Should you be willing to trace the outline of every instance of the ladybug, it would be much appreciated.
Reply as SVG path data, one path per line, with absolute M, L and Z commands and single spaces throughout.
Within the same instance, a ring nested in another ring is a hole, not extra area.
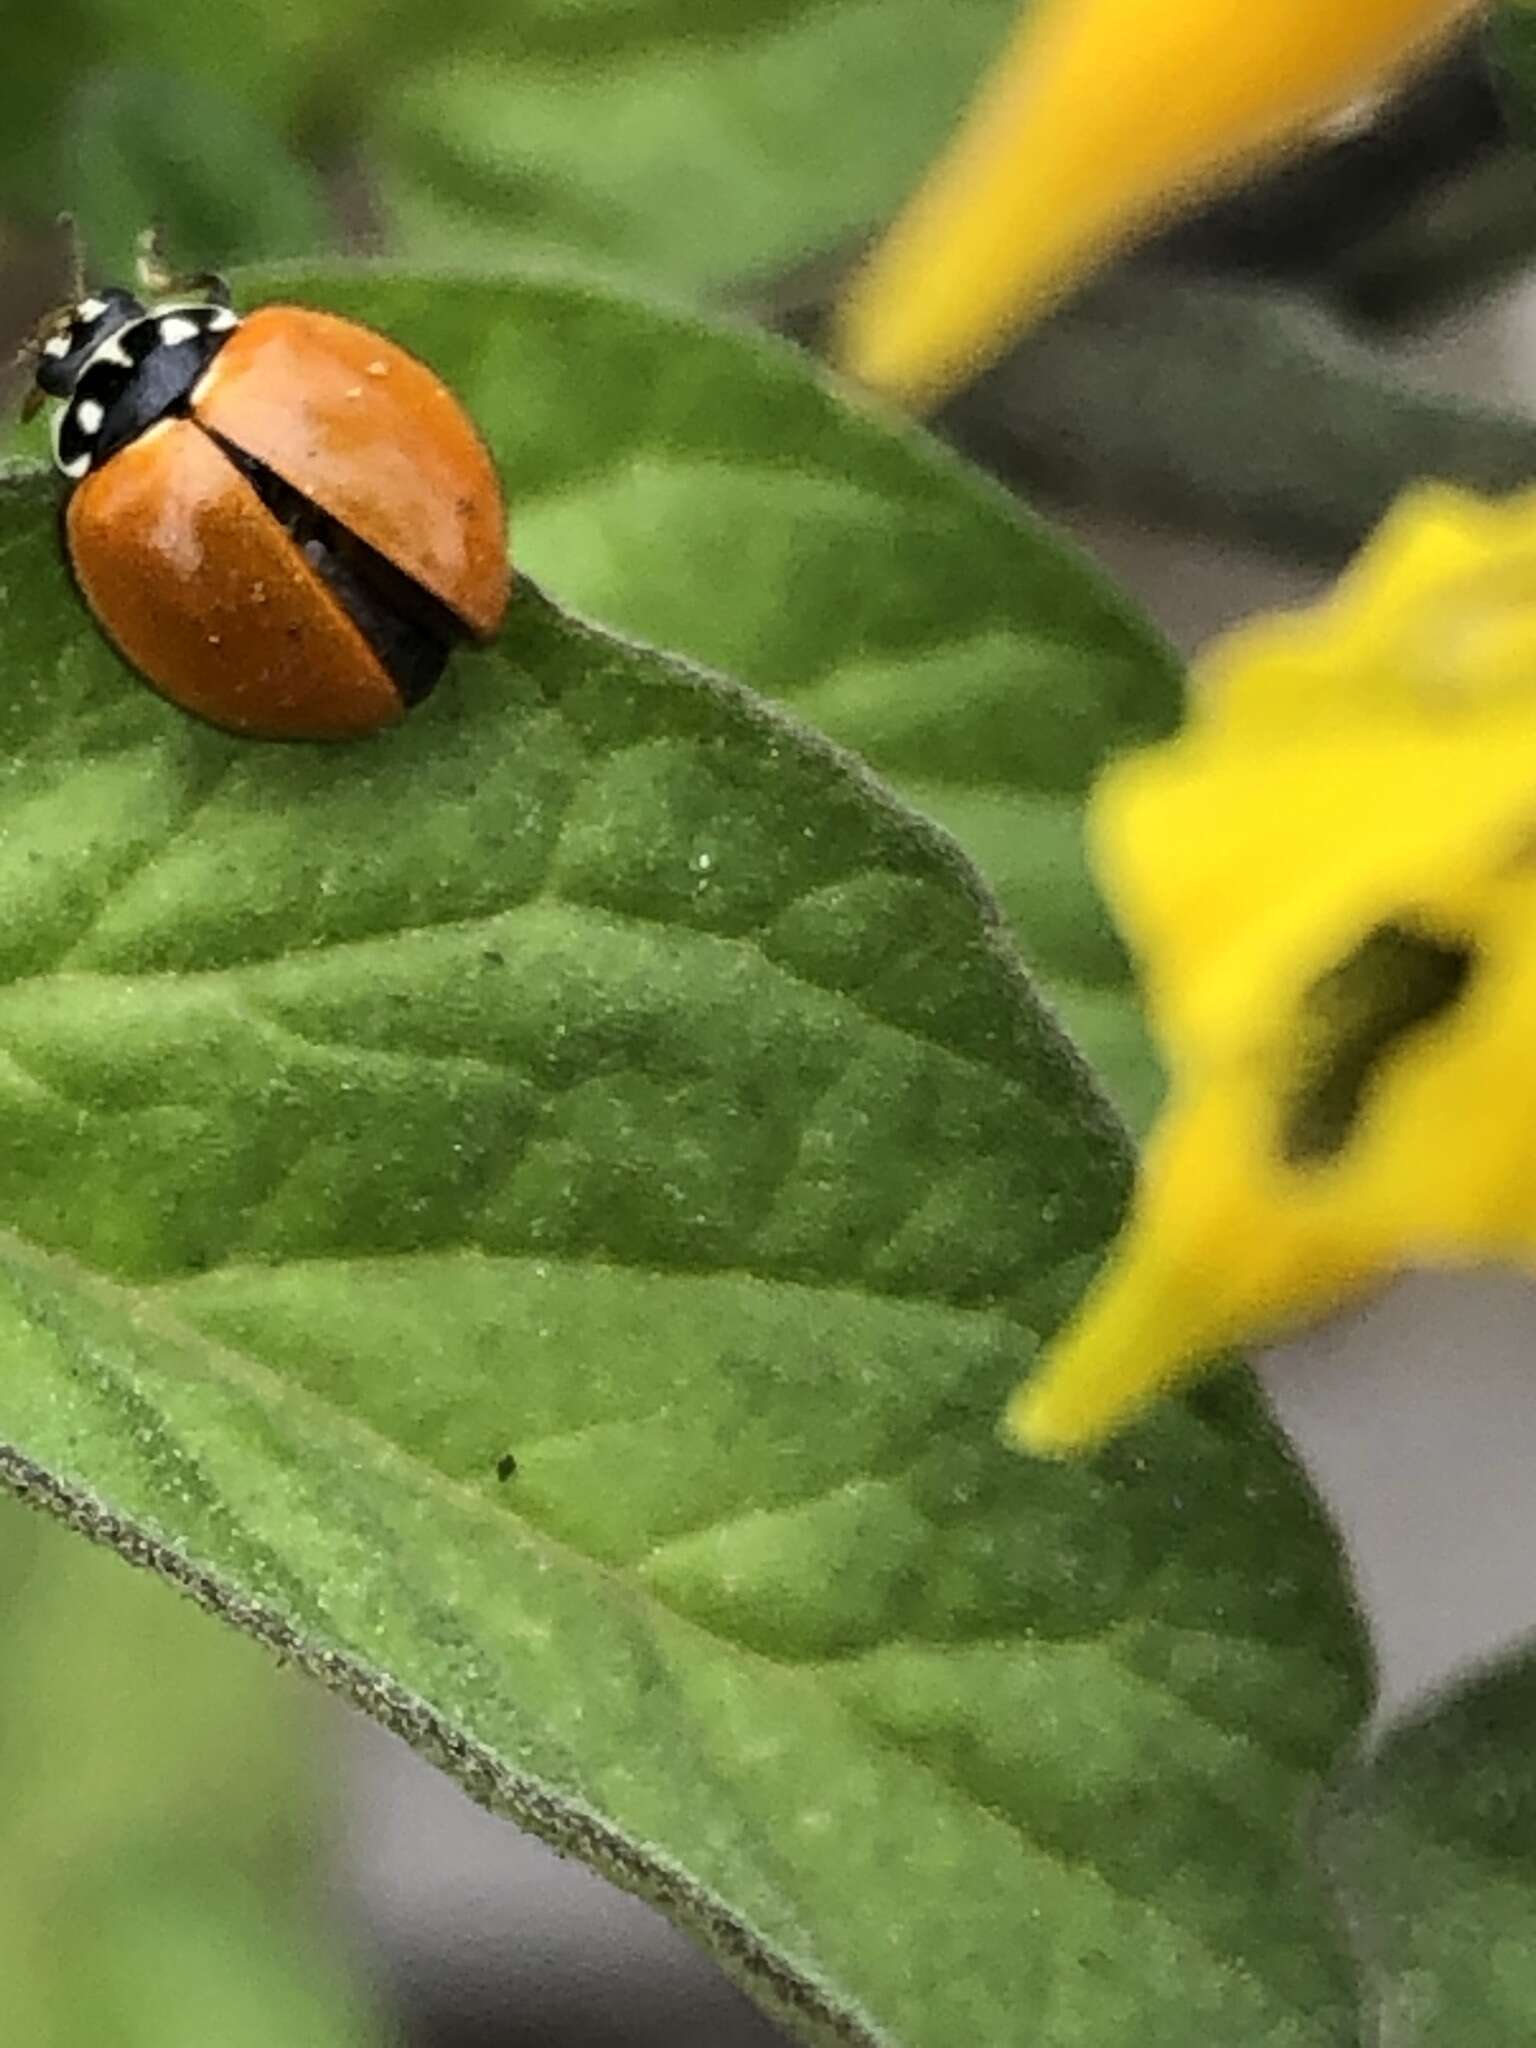
M 392 725 L 434 688 L 455 643 L 495 636 L 510 594 L 502 494 L 492 460 L 459 403 L 428 367 L 385 337 L 338 316 L 278 303 L 238 316 L 221 278 L 192 278 L 169 300 L 152 294 L 173 280 L 144 262 L 139 296 L 117 287 L 79 298 L 37 343 L 33 409 L 52 398 L 55 462 L 70 486 L 62 517 L 69 561 L 82 596 L 108 639 L 157 690 L 184 709 L 234 733 L 274 739 L 346 739 Z

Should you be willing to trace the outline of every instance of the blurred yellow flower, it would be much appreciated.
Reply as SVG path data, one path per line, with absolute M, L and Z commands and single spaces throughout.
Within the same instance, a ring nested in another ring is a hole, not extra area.
M 1234 1341 L 1270 1338 L 1338 1304 L 1398 1267 L 1508 1259 L 1536 1266 L 1536 492 L 1492 504 L 1437 485 L 1411 493 L 1321 606 L 1241 628 L 1201 664 L 1185 731 L 1110 770 L 1094 799 L 1092 829 L 1104 884 L 1140 961 L 1152 1016 L 1170 1068 L 1170 1102 L 1149 1146 L 1131 1218 L 1104 1275 L 1008 1412 L 1007 1430 L 1021 1446 L 1059 1454 L 1086 1448 Z
M 932 401 L 979 369 L 1113 247 L 1211 187 L 1245 172 L 1430 50 L 1480 0 L 1069 0 L 1033 0 L 952 146 L 854 284 L 840 317 L 837 351 L 844 369 L 870 386 L 913 402 Z

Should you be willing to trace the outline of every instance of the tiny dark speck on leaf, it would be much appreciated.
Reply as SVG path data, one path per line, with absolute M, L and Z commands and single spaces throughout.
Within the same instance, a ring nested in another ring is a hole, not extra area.
M 483 951 L 482 957 L 485 963 L 492 966 L 500 966 L 505 964 L 505 955 L 498 950 L 488 949 Z
M 498 1460 L 496 1466 L 496 1474 L 499 1481 L 505 1482 L 515 1476 L 518 1470 L 516 1458 L 511 1452 L 506 1452 Z

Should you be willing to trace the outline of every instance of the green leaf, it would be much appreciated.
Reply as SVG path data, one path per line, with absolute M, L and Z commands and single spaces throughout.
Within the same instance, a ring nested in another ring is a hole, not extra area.
M 255 747 L 197 729 L 134 684 L 84 629 L 57 564 L 40 485 L 0 495 L 9 688 L 0 702 L 3 1107 L 0 1432 L 9 1482 L 166 1571 L 393 1725 L 476 1793 L 665 1905 L 809 2036 L 924 2047 L 1015 2038 L 1026 2017 L 1045 2043 L 1236 2041 L 1302 2048 L 1349 2039 L 1349 1977 L 1293 1833 L 1297 1804 L 1361 1708 L 1363 1663 L 1332 1540 L 1241 1380 L 1231 1378 L 1088 1469 L 1028 1465 L 996 1442 L 999 1404 L 1091 1271 L 1125 1197 L 1120 1132 L 1026 984 L 962 856 L 844 755 L 734 686 L 575 622 L 525 585 L 496 650 L 465 659 L 401 732 L 354 748 Z M 576 493 L 641 462 L 634 417 L 654 435 L 653 573 L 684 578 L 704 534 L 758 569 L 751 620 L 787 667 L 848 635 L 896 670 L 905 645 L 952 691 L 1023 585 L 1085 693 L 1106 651 L 1067 661 L 1078 625 L 1121 636 L 1127 666 L 1058 741 L 1048 778 L 1155 718 L 1129 672 L 1145 640 L 1053 546 L 922 444 L 845 410 L 783 351 L 567 287 L 311 276 L 287 288 L 376 319 L 456 376 L 496 447 L 541 574 Z M 822 552 L 861 521 L 884 538 L 830 576 Z M 1049 727 L 1048 678 L 1025 671 L 1020 721 Z M 790 556 L 773 482 L 806 487 Z
M 854 408 L 784 346 L 633 301 L 618 321 L 610 295 L 549 277 L 495 287 L 462 280 L 399 282 L 266 271 L 249 278 L 250 292 L 312 298 L 416 336 L 485 423 L 511 484 L 513 553 L 532 575 L 586 614 L 740 676 L 862 755 L 916 805 L 958 835 L 999 896 L 1032 969 L 1127 1115 L 1144 1122 L 1160 1090 L 1157 1069 L 1130 988 L 1127 963 L 1086 866 L 1080 808 L 1104 753 L 1162 735 L 1178 716 L 1179 672 L 1161 642 L 1072 550 L 999 491 L 897 419 Z
M 1375 1752 L 1342 1777 L 1323 1815 L 1319 1834 L 1349 1917 L 1371 2007 L 1371 2039 L 1405 2048 L 1524 2048 L 1536 2028 L 1536 1964 L 1530 1935 L 1536 1908 L 1536 1758 L 1530 1738 L 1536 1711 L 1536 1660 L 1525 1653 L 1477 1675 L 1386 1734 Z
M 406 249 L 506 259 L 509 252 L 577 254 L 624 266 L 647 279 L 705 291 L 780 268 L 889 214 L 938 148 L 1018 14 L 1017 0 L 952 0 L 937 33 L 929 0 L 716 0 L 631 0 L 628 5 L 546 0 L 466 62 L 463 48 L 434 47 L 378 101 L 372 152 L 388 211 Z
M 358 2048 L 375 2037 L 361 1995 L 345 1982 L 322 1915 L 313 1716 L 291 1680 L 274 1677 L 255 1649 L 197 1615 L 161 1586 L 8 1502 L 0 1513 L 0 1599 L 6 1649 L 0 1667 L 0 1963 L 7 2038 L 38 2048 L 207 2048 L 248 2048 L 283 2040 L 314 2048 Z

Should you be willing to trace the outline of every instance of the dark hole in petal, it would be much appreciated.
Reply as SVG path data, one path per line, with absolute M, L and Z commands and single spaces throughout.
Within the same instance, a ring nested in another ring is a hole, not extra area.
M 1285 1107 L 1282 1130 L 1283 1157 L 1290 1166 L 1312 1166 L 1334 1160 L 1348 1143 L 1360 1116 L 1366 1093 L 1376 1074 L 1406 1038 L 1439 1018 L 1461 999 L 1476 965 L 1475 948 L 1396 923 L 1387 923 L 1373 929 L 1350 956 L 1314 983 L 1304 999 L 1301 1054 L 1296 1084 Z
M 439 682 L 453 646 L 468 637 L 468 630 L 450 609 L 255 458 L 217 434 L 211 436 L 290 535 L 374 651 L 409 707 L 420 703 Z

